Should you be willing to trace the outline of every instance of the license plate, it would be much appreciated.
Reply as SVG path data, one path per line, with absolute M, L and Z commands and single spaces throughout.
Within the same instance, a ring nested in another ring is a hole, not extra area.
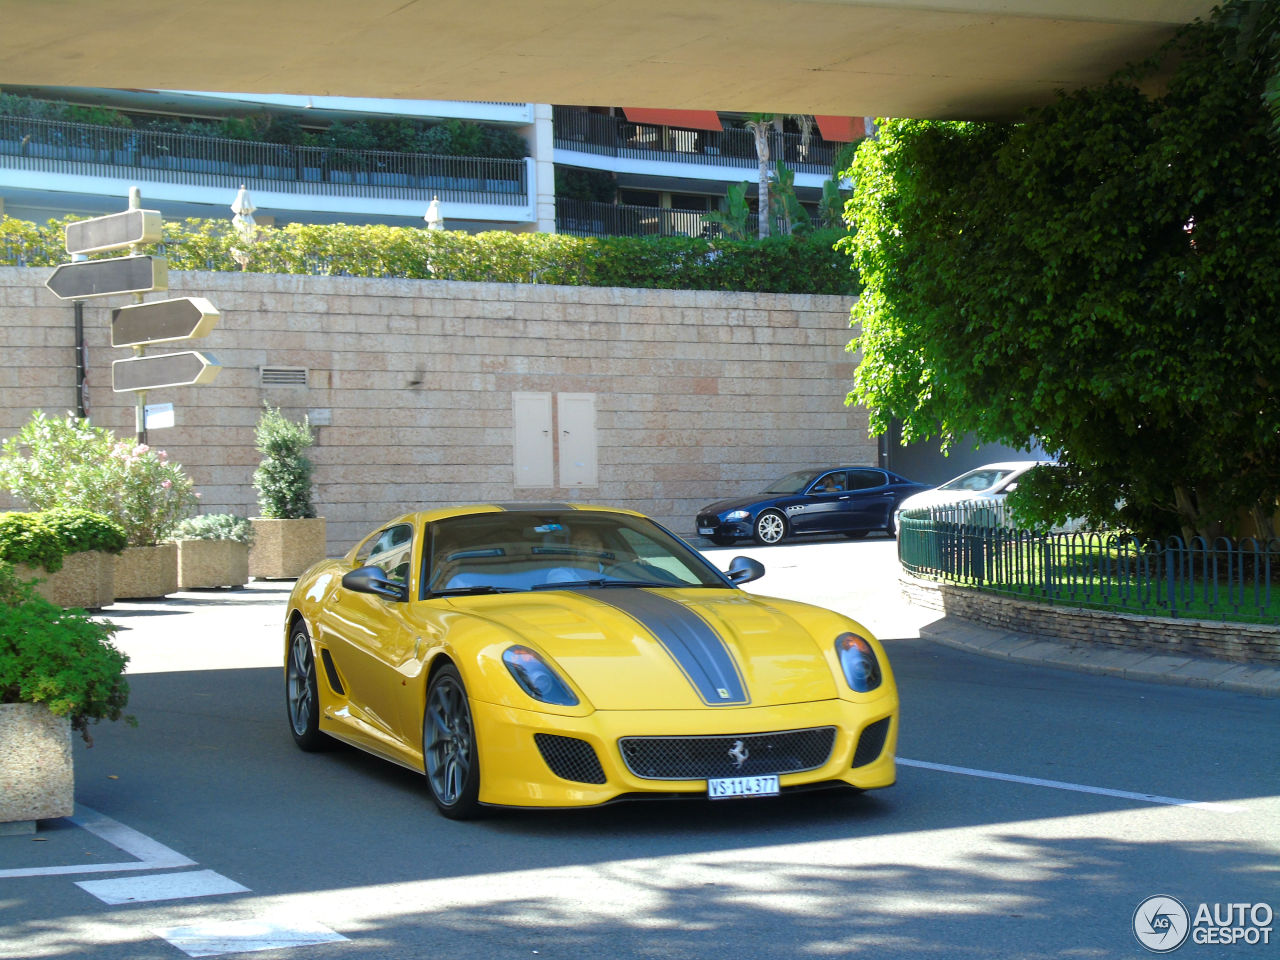
M 708 527 L 699 527 L 697 532 L 701 535 L 710 535 L 714 533 L 714 528 Z
M 710 799 L 719 799 L 778 795 L 780 791 L 778 775 L 712 779 L 708 779 L 708 794 Z

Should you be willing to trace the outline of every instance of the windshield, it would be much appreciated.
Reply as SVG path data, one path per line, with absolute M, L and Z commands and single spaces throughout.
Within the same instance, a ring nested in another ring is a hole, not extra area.
M 525 511 L 516 510 L 448 518 L 429 525 L 430 539 L 425 561 L 427 591 L 431 596 L 573 588 L 727 586 L 720 573 L 692 549 L 648 519 L 599 511 L 577 510 Z
M 979 492 L 991 489 L 1015 472 L 1012 468 L 978 468 L 960 476 L 942 485 L 937 489 L 949 491 L 966 491 Z
M 802 492 L 815 477 L 814 470 L 794 472 L 771 483 L 763 492 L 767 494 L 792 494 Z

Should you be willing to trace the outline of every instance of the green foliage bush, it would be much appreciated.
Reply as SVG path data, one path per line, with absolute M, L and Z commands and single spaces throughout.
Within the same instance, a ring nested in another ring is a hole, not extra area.
M 856 192 L 848 207 L 857 232 L 846 242 L 867 286 L 853 313 L 863 357 L 849 398 L 868 407 L 876 433 L 900 419 L 905 439 L 967 434 L 1020 447 L 1034 437 L 1065 464 L 1022 485 L 1010 502 L 1048 525 L 1074 515 L 1124 525 L 1152 536 L 1222 533 L 1244 513 L 1269 519 L 1280 491 L 1280 228 L 1280 161 L 1265 85 L 1279 65 L 1280 5 L 1234 3 L 1185 28 L 1152 64 L 1095 88 L 1071 93 L 1013 125 L 886 120 L 877 140 L 862 143 L 855 165 Z M 1169 74 L 1167 86 L 1144 83 L 1161 68 Z
M 49 511 L 0 513 L 0 561 L 42 568 L 51 573 L 59 571 L 67 554 L 86 551 L 100 551 L 117 553 L 125 547 L 127 540 L 123 527 L 104 516 L 83 509 L 65 508 Z
M 71 725 L 91 745 L 88 725 L 104 719 L 119 720 L 128 701 L 129 688 L 123 674 L 129 659 L 110 642 L 115 626 L 92 618 L 82 610 L 65 610 L 36 595 L 31 583 L 19 580 L 8 563 L 0 563 L 0 703 L 45 703 L 54 715 L 69 717 Z
M 316 513 L 312 500 L 312 479 L 313 465 L 303 452 L 315 441 L 306 417 L 301 422 L 291 421 L 278 409 L 267 406 L 256 425 L 255 434 L 256 447 L 263 457 L 253 476 L 263 517 L 274 519 L 315 518 Z
M 165 451 L 116 439 L 109 430 L 93 426 L 89 421 L 70 415 L 53 419 L 37 409 L 18 434 L 0 443 L 0 484 L 37 511 L 73 507 L 104 515 L 122 526 L 131 546 L 158 544 L 176 524 L 194 510 L 198 497 L 181 465 L 169 461 Z
M 184 519 L 176 526 L 171 535 L 172 540 L 228 540 L 252 546 L 254 535 L 252 524 L 247 518 L 231 514 L 222 514 L 202 514 Z
M 249 269 L 259 272 L 453 280 L 460 281 L 846 295 L 855 294 L 860 286 L 846 256 L 832 248 L 844 229 L 816 230 L 805 236 L 775 237 L 763 242 L 674 237 L 626 237 L 584 238 L 565 235 L 495 231 L 476 234 L 379 225 L 290 225 L 260 229 L 250 252 Z M 228 219 L 165 222 L 164 249 L 171 270 L 240 270 L 230 249 L 244 246 Z M 43 225 L 0 217 L 0 263 L 51 266 L 64 262 L 63 232 L 70 217 Z

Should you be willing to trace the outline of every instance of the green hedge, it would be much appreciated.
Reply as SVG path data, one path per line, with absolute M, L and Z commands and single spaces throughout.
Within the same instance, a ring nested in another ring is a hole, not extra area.
M 118 552 L 126 546 L 126 537 L 122 527 L 102 515 L 75 508 L 49 511 L 0 513 L 0 562 L 40 567 L 51 573 L 61 569 L 66 554 L 94 550 Z
M 262 273 L 319 274 L 492 282 L 839 295 L 854 295 L 860 287 L 846 255 L 832 248 L 844 231 L 824 229 L 805 236 L 781 236 L 759 241 L 715 241 L 683 237 L 625 237 L 583 238 L 564 235 L 495 231 L 476 234 L 379 225 L 290 225 L 261 229 L 251 251 L 249 270 Z M 244 246 L 228 220 L 190 220 L 165 223 L 164 251 L 171 270 L 239 270 L 230 248 Z M 51 220 L 42 225 L 6 217 L 0 219 L 0 265 L 53 266 L 68 260 L 63 244 L 64 226 L 80 217 Z

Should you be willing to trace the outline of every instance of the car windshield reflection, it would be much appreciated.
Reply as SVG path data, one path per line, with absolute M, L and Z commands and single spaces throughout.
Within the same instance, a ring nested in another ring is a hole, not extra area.
M 762 492 L 766 494 L 793 494 L 803 492 L 815 476 L 814 471 L 796 471 L 773 482 Z
M 720 573 L 691 548 L 646 518 L 573 510 L 539 512 L 518 511 L 478 514 L 440 520 L 430 525 L 425 578 L 427 594 L 435 597 L 557 589 L 709 587 L 725 588 L 726 582 Z

